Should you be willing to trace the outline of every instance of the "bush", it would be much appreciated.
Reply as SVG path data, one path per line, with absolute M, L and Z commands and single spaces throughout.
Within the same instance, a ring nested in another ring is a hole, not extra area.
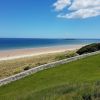
M 79 55 L 87 53 L 96 52 L 94 51 L 99 51 L 100 49 L 100 43 L 92 43 L 94 44 L 90 44 L 83 47 L 76 52 L 79 54 Z
M 25 70 L 29 70 L 31 68 L 28 66 L 23 69 Z

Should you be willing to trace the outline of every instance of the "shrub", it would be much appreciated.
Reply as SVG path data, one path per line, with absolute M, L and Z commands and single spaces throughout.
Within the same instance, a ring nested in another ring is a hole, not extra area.
M 23 69 L 25 70 L 29 70 L 31 68 L 28 66 Z
M 79 54 L 79 55 L 87 53 L 96 52 L 94 51 L 99 51 L 100 49 L 100 43 L 92 43 L 94 44 L 90 44 L 83 47 L 76 52 Z

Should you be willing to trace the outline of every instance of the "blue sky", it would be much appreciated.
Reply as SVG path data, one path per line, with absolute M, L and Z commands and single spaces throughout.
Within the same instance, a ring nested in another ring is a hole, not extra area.
M 54 6 L 53 4 L 57 2 L 57 0 L 0 0 L 0 37 L 4 37 L 9 38 L 7 37 L 24 38 L 100 38 L 100 17 L 99 15 L 97 16 L 85 18 L 58 18 L 57 16 L 59 13 L 59 11 L 54 11 L 57 10 L 57 6 L 59 5 Z

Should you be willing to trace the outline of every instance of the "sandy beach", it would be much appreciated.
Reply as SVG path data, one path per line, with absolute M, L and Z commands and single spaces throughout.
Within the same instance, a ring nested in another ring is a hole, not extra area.
M 37 56 L 42 54 L 46 54 L 53 53 L 62 52 L 70 50 L 75 50 L 80 48 L 84 45 L 65 45 L 61 46 L 56 46 L 46 47 L 32 48 L 18 49 L 12 50 L 8 50 L 0 51 L 0 61 L 4 60 L 8 60 L 22 58 L 26 57 Z

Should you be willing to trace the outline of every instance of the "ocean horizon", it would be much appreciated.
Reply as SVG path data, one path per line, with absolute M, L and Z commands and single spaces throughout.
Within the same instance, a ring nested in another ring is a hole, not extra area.
M 0 38 L 0 50 L 5 50 L 18 49 L 31 48 L 46 47 L 52 46 L 67 45 L 84 45 L 92 43 L 100 43 L 100 39 L 53 39 L 39 38 Z

